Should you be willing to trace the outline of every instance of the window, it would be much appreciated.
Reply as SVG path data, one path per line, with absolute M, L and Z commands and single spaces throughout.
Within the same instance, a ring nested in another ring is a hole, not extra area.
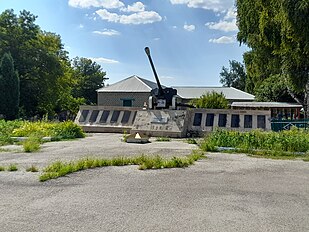
M 257 118 L 257 128 L 260 128 L 265 129 L 266 128 L 265 115 L 258 115 Z
M 89 122 L 95 122 L 97 118 L 99 111 L 97 110 L 93 110 L 89 120 Z
M 195 113 L 194 117 L 193 126 L 201 126 L 202 117 L 202 113 Z
M 81 113 L 79 120 L 79 122 L 85 122 L 86 119 L 89 112 L 89 110 L 83 110 Z
M 209 126 L 213 126 L 214 120 L 214 114 L 210 113 L 212 114 L 207 114 L 206 119 L 206 124 L 204 125 Z
M 110 111 L 103 111 L 102 115 L 99 122 L 102 123 L 106 123 L 109 115 Z
M 124 111 L 123 117 L 122 118 L 121 123 L 124 124 L 128 123 L 131 113 L 130 111 Z
M 244 115 L 244 128 L 252 128 L 252 115 Z
M 113 123 L 116 123 L 118 119 L 120 112 L 119 110 L 115 110 L 112 115 L 111 121 L 109 122 Z
M 234 128 L 238 128 L 239 126 L 239 124 L 240 120 L 239 115 L 232 114 L 231 119 L 231 127 Z
M 227 115 L 225 114 L 219 114 L 218 126 L 221 127 L 226 127 L 227 117 Z
M 123 106 L 126 107 L 132 107 L 132 100 L 123 100 Z

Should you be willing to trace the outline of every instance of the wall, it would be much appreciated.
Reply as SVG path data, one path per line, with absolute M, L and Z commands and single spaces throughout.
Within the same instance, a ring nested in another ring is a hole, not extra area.
M 150 92 L 98 92 L 98 105 L 101 106 L 123 106 L 123 102 L 122 99 L 134 99 L 132 107 L 143 107 L 145 101 L 148 105 L 148 99 L 150 95 Z

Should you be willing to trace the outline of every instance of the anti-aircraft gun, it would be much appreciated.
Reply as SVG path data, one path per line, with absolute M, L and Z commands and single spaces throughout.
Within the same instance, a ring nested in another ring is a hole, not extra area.
M 162 88 L 151 57 L 149 47 L 145 47 L 145 51 L 147 55 L 153 71 L 157 84 L 158 88 L 151 90 L 151 95 L 149 98 L 149 106 L 148 104 L 149 109 L 167 109 L 171 108 L 175 109 L 176 108 L 176 104 L 177 90 L 172 88 Z

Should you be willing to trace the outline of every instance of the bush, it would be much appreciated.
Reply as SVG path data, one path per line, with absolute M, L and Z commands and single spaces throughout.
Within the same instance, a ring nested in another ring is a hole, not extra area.
M 53 140 L 70 139 L 77 138 L 81 138 L 85 137 L 85 135 L 80 126 L 71 121 L 61 122 L 60 123 L 50 122 L 43 121 L 33 122 L 24 121 L 22 125 L 18 128 L 15 129 L 12 134 L 15 136 L 26 137 L 35 134 L 42 137 L 50 136 Z
M 10 121 L 0 120 L 0 146 L 8 144 L 13 144 L 13 140 L 11 139 L 11 135 L 14 129 L 15 129 L 21 126 L 23 122 L 21 121 Z

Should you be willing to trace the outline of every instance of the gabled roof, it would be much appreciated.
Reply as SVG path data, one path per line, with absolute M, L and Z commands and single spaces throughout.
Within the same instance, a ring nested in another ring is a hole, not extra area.
M 177 89 L 177 94 L 182 98 L 187 99 L 198 98 L 204 94 L 209 93 L 213 91 L 217 93 L 222 93 L 225 97 L 226 99 L 231 100 L 236 100 L 253 101 L 255 97 L 254 95 L 245 92 L 235 88 L 231 87 L 184 87 L 178 86 L 180 87 L 172 87 L 176 89 Z
M 97 92 L 149 92 L 153 89 L 157 88 L 157 84 L 156 83 L 139 77 L 135 75 L 134 75 L 108 86 L 106 86 L 97 90 Z
M 178 96 L 185 99 L 189 99 L 198 98 L 204 94 L 214 91 L 214 92 L 221 93 L 229 100 L 253 101 L 255 96 L 245 92 L 232 87 L 186 87 L 178 86 L 173 88 L 177 89 Z M 108 86 L 98 89 L 97 92 L 145 92 L 150 93 L 151 90 L 157 88 L 157 84 L 156 83 L 139 77 L 134 75 Z M 166 86 L 161 86 L 164 88 Z

